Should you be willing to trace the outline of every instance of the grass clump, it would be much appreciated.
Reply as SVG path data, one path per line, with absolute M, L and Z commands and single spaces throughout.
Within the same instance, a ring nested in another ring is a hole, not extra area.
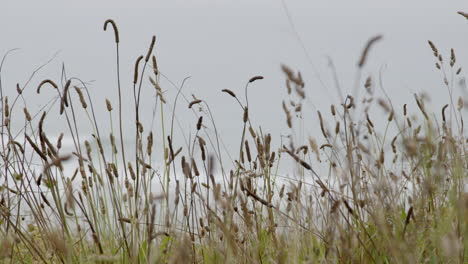
M 133 98 L 123 100 L 120 78 L 119 35 L 116 23 L 107 19 L 103 30 L 110 24 L 113 28 L 116 48 L 116 73 L 118 105 L 106 98 L 105 109 L 94 107 L 92 94 L 86 83 L 77 78 L 67 78 L 63 70 L 59 83 L 49 79 L 39 82 L 36 93 L 44 93 L 43 86 L 51 86 L 56 95 L 43 111 L 31 114 L 25 94 L 30 85 L 18 86 L 16 98 L 4 97 L 0 79 L 1 103 L 0 231 L 0 260 L 6 263 L 326 263 L 463 263 L 467 261 L 468 210 L 466 138 L 464 131 L 464 98 L 454 98 L 453 83 L 447 76 L 459 76 L 461 71 L 456 62 L 455 52 L 451 50 L 449 65 L 445 63 L 435 44 L 429 41 L 439 71 L 443 74 L 449 102 L 437 115 L 427 108 L 426 97 L 417 94 L 400 109 L 387 98 L 376 98 L 373 77 L 357 80 L 357 89 L 365 91 L 362 97 L 348 95 L 327 111 L 317 111 L 320 139 L 296 135 L 296 126 L 309 100 L 305 83 L 300 73 L 285 65 L 281 67 L 286 80 L 286 94 L 282 106 L 290 136 L 275 146 L 275 132 L 266 133 L 252 121 L 248 97 L 248 87 L 262 80 L 263 76 L 254 76 L 247 81 L 241 97 L 229 89 L 222 90 L 241 108 L 239 147 L 234 160 L 226 160 L 221 148 L 221 139 L 208 102 L 199 98 L 188 99 L 179 86 L 174 100 L 166 99 L 160 83 L 161 74 L 154 54 L 156 38 L 152 38 L 148 51 L 136 60 L 132 86 Z M 182 143 L 176 142 L 176 105 L 182 99 L 194 116 L 191 136 Z M 141 92 L 148 77 L 155 96 L 152 120 L 141 119 Z M 54 142 L 43 125 L 55 110 L 67 124 Z M 360 78 L 372 46 L 383 37 L 377 36 L 369 40 L 357 65 Z M 124 103 L 132 103 L 135 116 L 132 124 L 124 124 L 122 113 Z M 107 111 L 111 125 L 110 131 L 104 131 L 95 111 Z M 385 118 L 374 121 L 371 109 L 376 104 L 385 114 Z M 293 162 L 288 175 L 280 175 L 280 160 L 286 168 L 289 161 Z M 65 136 L 72 140 L 73 149 L 65 152 L 62 141 Z M 92 130 L 85 136 L 79 127 L 89 121 Z M 131 126 L 133 133 L 124 135 L 124 128 Z M 24 124 L 16 131 L 11 122 Z M 25 117 L 15 112 L 18 107 Z M 130 138 L 131 144 L 123 143 Z

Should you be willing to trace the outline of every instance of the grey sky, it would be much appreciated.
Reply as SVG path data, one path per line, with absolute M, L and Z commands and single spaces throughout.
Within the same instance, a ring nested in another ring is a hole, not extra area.
M 407 1 L 319 1 L 306 0 L 285 1 L 297 30 L 312 60 L 310 64 L 288 20 L 281 0 L 254 1 L 66 1 L 14 1 L 2 0 L 0 4 L 0 55 L 15 47 L 22 48 L 8 59 L 2 76 L 7 94 L 14 95 L 16 82 L 23 83 L 35 68 L 49 59 L 56 51 L 60 51 L 58 57 L 37 76 L 26 95 L 29 101 L 39 105 L 49 98 L 47 94 L 35 95 L 34 90 L 43 77 L 59 80 L 61 62 L 65 63 L 68 75 L 79 77 L 86 81 L 95 80 L 92 87 L 96 92 L 96 104 L 103 108 L 105 96 L 116 102 L 115 95 L 115 64 L 113 34 L 102 30 L 103 22 L 108 18 L 114 18 L 120 29 L 123 85 L 130 95 L 134 61 L 140 55 L 145 53 L 153 34 L 157 36 L 156 53 L 161 71 L 178 85 L 184 77 L 192 76 L 186 87 L 187 96 L 193 93 L 211 103 L 226 140 L 237 139 L 241 125 L 241 111 L 231 98 L 221 93 L 221 89 L 228 88 L 240 93 L 246 81 L 253 75 L 263 75 L 266 79 L 253 85 L 250 96 L 252 118 L 269 130 L 287 131 L 280 102 L 286 94 L 283 75 L 279 67 L 281 62 L 301 71 L 305 77 L 308 96 L 311 100 L 308 110 L 314 113 L 317 108 L 327 110 L 329 104 L 337 100 L 327 57 L 331 58 L 336 66 L 340 84 L 345 94 L 350 92 L 355 78 L 357 60 L 366 41 L 375 34 L 384 34 L 384 40 L 372 49 L 369 62 L 363 72 L 378 77 L 379 70 L 383 69 L 384 84 L 391 98 L 400 103 L 412 102 L 412 93 L 429 90 L 436 108 L 449 101 L 439 72 L 435 70 L 432 54 L 427 44 L 428 39 L 432 39 L 448 60 L 450 48 L 454 48 L 460 65 L 466 65 L 468 56 L 468 21 L 455 13 L 459 11 L 468 11 L 468 1 L 443 1 L 429 0 Z M 327 87 L 323 87 L 313 75 L 316 68 Z M 175 91 L 166 83 L 165 89 L 174 95 Z M 151 87 L 146 86 L 148 99 L 152 92 Z M 186 111 L 186 104 L 180 104 L 181 112 Z M 189 119 L 191 126 L 197 121 Z

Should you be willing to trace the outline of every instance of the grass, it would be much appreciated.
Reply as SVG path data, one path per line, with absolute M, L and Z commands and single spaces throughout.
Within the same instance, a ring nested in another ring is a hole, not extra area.
M 76 78 L 67 79 L 63 71 L 61 81 L 37 81 L 37 94 L 49 89 L 57 93 L 43 111 L 30 114 L 25 94 L 34 83 L 34 72 L 26 85 L 18 86 L 15 98 L 6 97 L 0 80 L 1 103 L 0 230 L 0 262 L 5 263 L 466 263 L 468 259 L 467 139 L 464 132 L 464 99 L 454 97 L 454 80 L 462 75 L 453 49 L 448 62 L 433 43 L 429 42 L 437 68 L 442 74 L 450 103 L 434 112 L 427 108 L 424 95 L 416 95 L 401 109 L 396 109 L 389 99 L 375 97 L 376 82 L 371 77 L 361 78 L 371 49 L 382 37 L 378 36 L 369 40 L 357 65 L 358 77 L 356 88 L 365 92 L 359 99 L 349 95 L 327 110 L 318 111 L 320 138 L 297 136 L 296 127 L 307 102 L 307 89 L 300 73 L 282 64 L 286 84 L 283 105 L 285 123 L 292 136 L 275 147 L 272 139 L 280 134 L 263 132 L 249 117 L 248 88 L 264 78 L 257 75 L 248 80 L 241 96 L 228 89 L 221 96 L 230 96 L 243 112 L 238 124 L 243 128 L 238 149 L 228 150 L 237 157 L 234 162 L 224 160 L 218 131 L 208 102 L 195 97 L 190 102 L 179 87 L 175 98 L 169 102 L 160 85 L 161 75 L 153 52 L 154 36 L 147 52 L 136 60 L 133 85 L 133 98 L 123 98 L 120 81 L 119 32 L 114 20 L 106 20 L 103 30 L 113 30 L 116 50 L 116 81 L 117 105 L 106 99 L 106 109 L 96 108 L 86 83 Z M 187 107 L 194 115 L 193 126 L 185 145 L 175 141 L 175 107 Z M 153 120 L 141 120 L 141 91 L 147 81 L 154 89 Z M 67 125 L 55 143 L 43 126 L 51 112 L 58 112 Z M 134 105 L 133 133 L 123 134 L 122 103 Z M 377 124 L 370 116 L 370 108 L 374 105 L 382 109 L 385 115 Z M 279 175 L 280 162 L 285 168 L 291 160 L 295 165 L 288 176 Z M 64 136 L 73 139 L 73 151 L 64 151 L 61 144 Z M 110 120 L 96 120 L 96 111 L 108 111 Z M 92 130 L 83 136 L 81 127 L 89 121 Z M 104 131 L 100 122 L 111 122 L 110 131 Z M 13 123 L 22 124 L 19 130 L 14 129 Z M 418 111 L 410 114 L 407 105 Z M 123 144 L 130 138 L 133 144 Z

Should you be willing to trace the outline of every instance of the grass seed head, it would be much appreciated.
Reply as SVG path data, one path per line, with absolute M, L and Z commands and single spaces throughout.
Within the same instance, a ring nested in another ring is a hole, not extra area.
M 104 29 L 105 32 L 107 29 L 107 27 L 108 23 L 109 25 L 110 23 L 113 28 L 115 37 L 115 42 L 118 43 L 119 43 L 119 32 L 115 22 L 113 21 L 115 20 L 109 19 L 105 21 L 103 29 Z

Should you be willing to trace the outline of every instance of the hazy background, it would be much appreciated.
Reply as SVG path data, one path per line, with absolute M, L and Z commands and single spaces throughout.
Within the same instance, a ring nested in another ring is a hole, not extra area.
M 22 48 L 9 56 L 2 72 L 3 90 L 11 97 L 16 94 L 16 83 L 24 84 L 33 70 L 59 52 L 56 58 L 35 77 L 25 92 L 25 97 L 30 108 L 41 106 L 54 95 L 49 88 L 39 95 L 35 93 L 36 85 L 46 77 L 59 82 L 62 62 L 66 68 L 68 77 L 78 77 L 91 83 L 95 106 L 105 110 L 104 98 L 110 98 L 116 109 L 115 49 L 113 32 L 103 32 L 103 22 L 112 17 L 119 26 L 121 45 L 121 73 L 128 106 L 125 118 L 133 132 L 131 97 L 134 61 L 140 55 L 145 55 L 152 35 L 157 35 L 155 50 L 161 72 L 178 86 L 186 76 L 191 76 L 184 89 L 186 95 L 193 94 L 210 102 L 219 129 L 228 147 L 238 144 L 242 114 L 237 104 L 220 90 L 227 88 L 240 94 L 247 80 L 254 75 L 263 75 L 265 79 L 255 83 L 250 91 L 251 118 L 266 131 L 288 133 L 281 102 L 286 93 L 283 74 L 279 64 L 284 63 L 302 72 L 305 80 L 309 105 L 305 111 L 310 113 L 310 120 L 314 121 L 317 108 L 327 112 L 331 103 L 339 103 L 328 61 L 330 58 L 336 67 L 340 85 L 344 94 L 351 93 L 356 75 L 356 65 L 363 47 L 368 39 L 377 34 L 384 34 L 384 39 L 373 48 L 363 73 L 377 78 L 381 70 L 385 88 L 398 107 L 405 103 L 413 103 L 413 93 L 427 91 L 431 96 L 434 113 L 449 100 L 440 72 L 435 69 L 432 53 L 427 44 L 428 38 L 435 43 L 448 62 L 451 47 L 455 49 L 459 66 L 468 64 L 468 21 L 455 13 L 459 11 L 468 12 L 467 0 L 451 1 L 426 0 L 410 1 L 317 1 L 306 0 L 232 1 L 109 1 L 13 1 L 3 0 L 0 4 L 0 56 L 13 48 Z M 178 104 L 181 127 L 194 130 L 196 120 L 187 108 L 187 103 Z M 146 82 L 143 108 L 150 113 L 154 89 Z M 162 87 L 172 98 L 176 91 L 167 80 L 162 79 Z M 49 131 L 61 131 L 60 124 L 49 120 L 47 124 Z M 101 126 L 108 126 L 107 112 L 101 111 L 98 117 L 103 121 Z M 465 70 L 453 81 L 458 83 L 467 74 Z M 303 42 L 306 51 L 302 48 L 299 37 Z M 18 114 L 22 114 L 22 108 L 18 108 Z M 317 78 L 318 73 L 324 85 Z

